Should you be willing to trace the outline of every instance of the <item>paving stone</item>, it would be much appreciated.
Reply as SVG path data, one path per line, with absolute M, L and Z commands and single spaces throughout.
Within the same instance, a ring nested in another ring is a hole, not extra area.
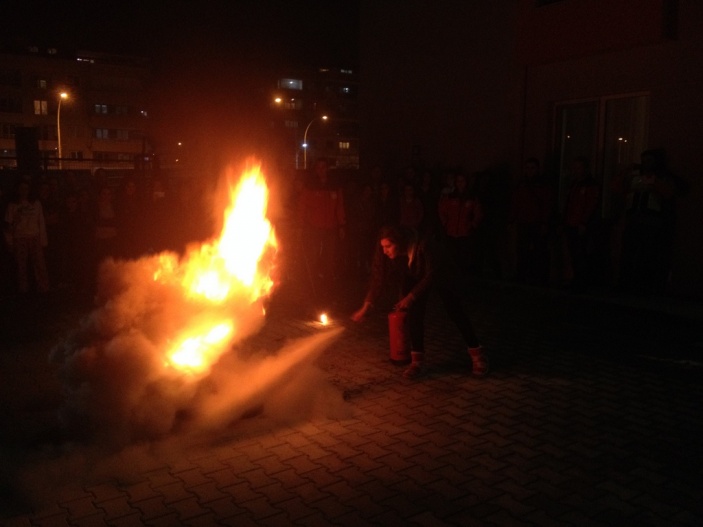
M 239 475 L 247 471 L 256 469 L 261 466 L 256 464 L 246 455 L 241 454 L 236 456 L 223 460 L 225 464 L 233 468 L 235 474 Z
M 191 497 L 168 504 L 169 509 L 176 511 L 177 514 L 181 521 L 186 521 L 192 518 L 204 515 L 209 513 L 209 509 L 200 503 L 196 497 Z
M 152 527 L 171 527 L 176 525 L 180 525 L 183 523 L 175 512 L 167 512 L 160 516 L 147 519 L 145 519 L 145 525 Z
M 208 477 L 218 489 L 246 482 L 245 478 L 237 474 L 235 474 L 234 469 L 228 467 L 208 473 Z
M 212 480 L 205 476 L 199 466 L 195 468 L 173 473 L 177 478 L 181 480 L 186 487 L 190 487 L 212 482 Z
M 28 517 L 16 517 L 14 518 L 9 518 L 2 523 L 6 527 L 31 527 L 31 523 Z
M 206 504 L 211 501 L 217 500 L 226 497 L 226 493 L 220 490 L 220 485 L 214 481 L 209 481 L 205 483 L 188 487 L 188 491 L 195 495 L 200 503 Z
M 139 512 L 135 512 L 128 515 L 108 520 L 107 519 L 107 524 L 111 527 L 143 527 L 144 522 Z
M 186 520 L 182 520 L 181 525 L 192 527 L 210 527 L 214 525 L 221 525 L 218 516 L 211 512 Z
M 299 474 L 292 468 L 288 467 L 286 470 L 276 473 L 271 477 L 275 480 L 280 482 L 285 488 L 289 489 L 293 489 L 297 487 L 308 483 L 310 481 Z
M 109 484 L 105 483 L 103 484 L 95 485 L 87 488 L 86 490 L 92 494 L 94 498 L 95 503 L 99 504 L 106 500 L 111 500 L 126 496 L 117 488 L 116 488 L 114 484 Z
M 309 482 L 305 484 L 295 487 L 294 491 L 303 502 L 307 504 L 311 504 L 321 499 L 323 499 L 329 496 L 329 494 L 321 490 L 318 484 L 314 482 Z
M 290 466 L 297 472 L 302 475 L 322 467 L 319 464 L 312 461 L 305 455 L 299 455 L 301 456 L 284 461 L 284 464 Z
M 76 519 L 97 514 L 103 514 L 102 510 L 97 508 L 92 495 L 91 496 L 69 501 L 60 502 L 60 505 L 68 510 L 69 518 Z
M 142 481 L 123 488 L 131 501 L 139 501 L 151 498 L 160 497 L 161 495 L 153 489 L 149 481 Z
M 148 521 L 172 513 L 168 511 L 162 497 L 157 498 L 150 498 L 132 502 L 131 505 L 135 508 L 139 510 L 143 519 Z
M 105 515 L 101 513 L 94 514 L 74 519 L 71 519 L 71 525 L 78 527 L 105 527 L 109 524 L 106 521 Z
M 248 509 L 252 517 L 258 521 L 265 518 L 279 514 L 282 512 L 281 510 L 270 503 L 266 497 L 262 496 L 262 497 L 247 501 L 241 504 L 242 507 Z
M 123 495 L 118 494 L 116 498 L 102 500 L 96 505 L 103 510 L 106 520 L 110 521 L 114 519 L 133 514 L 137 512 L 131 505 L 127 497 Z
M 177 481 L 172 483 L 154 487 L 154 490 L 163 496 L 164 503 L 169 504 L 178 501 L 193 497 L 193 494 L 186 489 L 182 481 Z
M 234 498 L 230 496 L 207 502 L 209 503 L 205 504 L 206 509 L 212 510 L 216 517 L 222 519 L 231 518 L 246 513 L 247 509 L 237 504 Z
M 328 496 L 310 504 L 311 507 L 318 510 L 327 518 L 333 521 L 338 517 L 353 511 L 351 506 L 344 503 L 336 496 Z

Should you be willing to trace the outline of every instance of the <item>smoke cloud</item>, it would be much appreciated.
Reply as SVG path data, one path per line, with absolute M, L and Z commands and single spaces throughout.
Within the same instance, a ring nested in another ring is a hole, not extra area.
M 104 299 L 99 307 L 82 321 L 79 327 L 53 350 L 51 358 L 59 363 L 65 398 L 60 417 L 68 435 L 78 440 L 118 447 L 139 441 L 216 432 L 246 417 L 260 414 L 277 419 L 303 419 L 318 415 L 333 416 L 342 409 L 341 394 L 330 397 L 333 388 L 325 382 L 324 375 L 314 366 L 314 360 L 340 334 L 341 329 L 329 330 L 287 345 L 274 353 L 270 351 L 239 353 L 237 346 L 263 326 L 265 318 L 260 302 L 243 305 L 237 302 L 214 306 L 190 303 L 179 295 L 177 289 L 155 281 L 152 275 L 161 255 L 134 261 L 106 261 L 102 267 L 99 298 Z M 229 351 L 222 354 L 205 374 L 177 370 L 165 363 L 164 351 L 184 324 L 195 319 L 222 319 L 227 315 L 236 324 L 236 338 Z
M 265 298 L 253 298 L 250 290 L 234 287 L 227 298 L 216 303 L 189 296 L 183 285 L 190 261 L 206 256 L 208 244 L 190 246 L 184 255 L 167 252 L 128 261 L 108 259 L 101 264 L 95 308 L 51 350 L 50 359 L 59 372 L 64 397 L 59 411 L 60 441 L 46 446 L 8 469 L 0 482 L 33 505 L 49 502 L 57 488 L 71 484 L 87 484 L 108 479 L 130 480 L 149 468 L 180 459 L 183 455 L 216 445 L 243 434 L 250 435 L 307 420 L 349 417 L 351 409 L 315 361 L 341 335 L 342 328 L 320 330 L 308 337 L 287 342 L 278 349 L 256 349 L 250 338 L 266 325 Z M 169 351 L 183 343 L 184 335 L 210 328 L 221 322 L 231 325 L 231 334 L 210 351 L 206 367 L 199 369 L 179 368 L 170 361 Z

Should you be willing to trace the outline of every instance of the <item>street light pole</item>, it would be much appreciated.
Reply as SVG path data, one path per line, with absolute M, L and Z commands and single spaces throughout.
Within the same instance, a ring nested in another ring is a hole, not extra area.
M 62 147 L 61 138 L 60 115 L 62 101 L 68 97 L 68 93 L 62 91 L 59 95 L 59 99 L 57 113 L 57 132 L 58 154 L 58 164 L 60 171 L 62 168 Z
M 303 143 L 304 155 L 304 169 L 307 169 L 307 149 L 308 151 L 307 137 L 308 131 L 313 123 L 318 118 L 313 118 L 308 124 L 305 130 L 304 135 Z M 323 115 L 319 118 L 323 120 L 328 120 L 328 115 Z

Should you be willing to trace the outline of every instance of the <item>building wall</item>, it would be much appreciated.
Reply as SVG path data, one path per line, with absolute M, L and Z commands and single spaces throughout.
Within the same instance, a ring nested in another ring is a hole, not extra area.
M 459 165 L 475 171 L 497 163 L 510 165 L 516 178 L 523 159 L 531 155 L 548 161 L 553 156 L 556 103 L 632 93 L 646 93 L 649 97 L 648 146 L 666 148 L 672 170 L 690 183 L 690 193 L 678 202 L 679 225 L 674 251 L 671 293 L 703 298 L 703 193 L 700 145 L 703 139 L 703 37 L 703 3 L 698 0 L 564 0 L 540 7 L 535 0 L 455 1 L 390 0 L 382 2 L 362 1 L 361 32 L 361 164 L 365 169 L 377 164 L 395 169 L 411 161 L 413 146 L 419 146 L 422 159 L 430 165 Z
M 519 116 L 519 89 L 520 75 L 514 51 L 515 2 L 510 0 L 494 0 L 487 2 L 452 0 L 393 0 L 380 2 L 362 1 L 361 32 L 361 86 L 360 99 L 362 136 L 361 165 L 367 168 L 376 164 L 397 168 L 410 163 L 414 148 L 418 148 L 422 160 L 429 165 L 460 165 L 469 170 L 479 170 L 513 157 L 517 140 L 515 124 Z
M 703 89 L 703 20 L 703 3 L 695 0 L 682 0 L 678 6 L 679 14 L 676 38 L 658 38 L 640 45 L 623 47 L 595 53 L 579 53 L 573 58 L 540 63 L 541 56 L 532 56 L 535 63 L 525 65 L 525 95 L 523 153 L 547 159 L 552 158 L 553 107 L 558 102 L 631 93 L 649 93 L 650 99 L 648 146 L 664 148 L 667 152 L 672 170 L 690 184 L 689 194 L 678 202 L 679 225 L 675 242 L 674 259 L 670 288 L 672 293 L 703 297 L 703 245 L 700 241 L 703 237 L 703 193 L 700 145 L 703 138 L 703 104 L 699 101 Z M 581 21 L 581 25 L 593 23 L 597 20 Z M 651 18 L 651 11 L 643 10 L 644 14 Z M 651 5 L 662 4 L 657 0 L 652 0 Z M 635 19 L 631 22 L 638 26 L 639 21 Z

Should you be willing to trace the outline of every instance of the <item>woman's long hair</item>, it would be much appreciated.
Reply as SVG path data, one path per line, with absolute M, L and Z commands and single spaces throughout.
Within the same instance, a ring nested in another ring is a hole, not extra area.
M 394 225 L 384 225 L 379 231 L 378 237 L 377 250 L 381 251 L 380 241 L 386 239 L 398 246 L 401 253 L 406 253 L 408 258 L 408 265 L 410 266 L 414 260 L 418 237 L 417 232 L 413 229 L 393 224 Z

